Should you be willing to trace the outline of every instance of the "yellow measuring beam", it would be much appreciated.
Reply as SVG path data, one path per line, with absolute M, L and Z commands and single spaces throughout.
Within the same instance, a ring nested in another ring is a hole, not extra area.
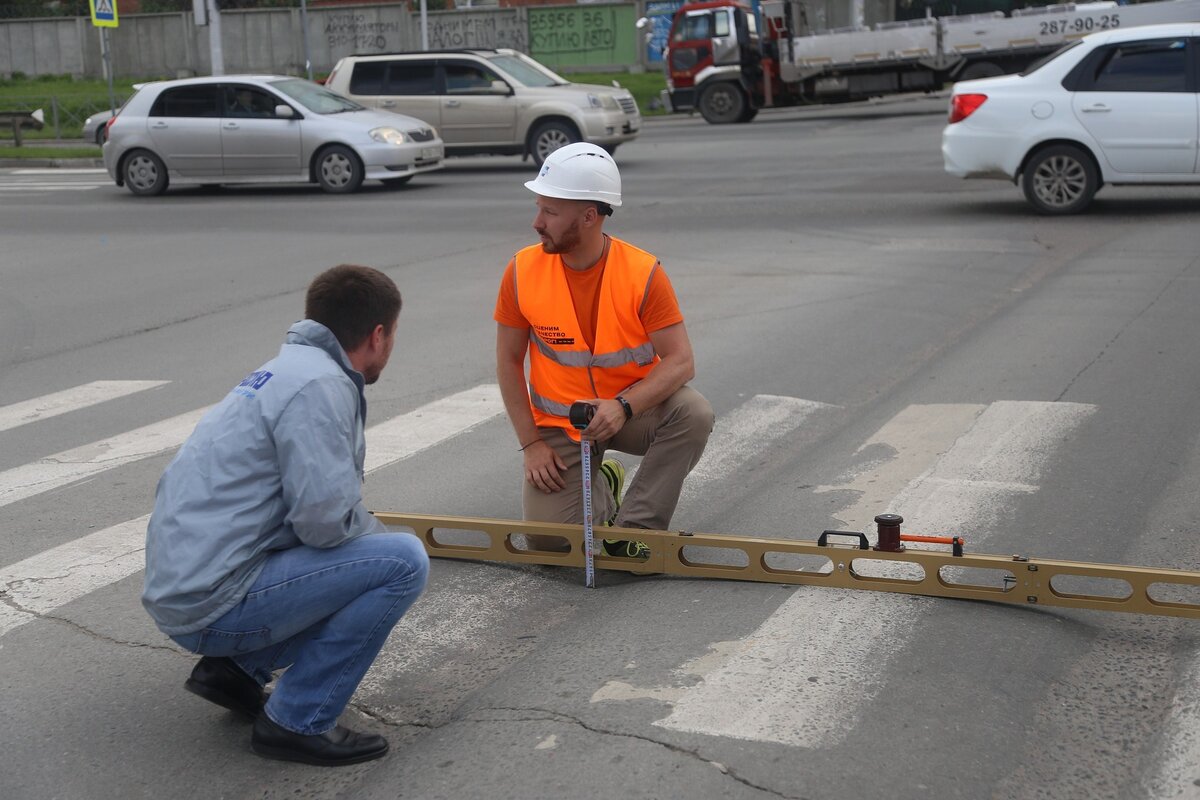
M 604 537 L 645 542 L 651 552 L 646 560 L 595 555 L 596 568 L 692 577 L 831 587 L 1030 605 L 1041 605 L 1200 619 L 1200 572 L 1008 556 L 951 553 L 925 549 L 893 551 L 870 549 L 864 533 L 826 532 L 818 541 L 786 540 L 715 534 L 604 528 Z M 493 519 L 373 512 L 387 527 L 412 529 L 432 557 L 584 568 L 583 526 Z M 563 551 L 530 548 L 523 539 L 527 535 L 560 538 Z M 854 545 L 831 541 L 833 535 L 855 537 Z

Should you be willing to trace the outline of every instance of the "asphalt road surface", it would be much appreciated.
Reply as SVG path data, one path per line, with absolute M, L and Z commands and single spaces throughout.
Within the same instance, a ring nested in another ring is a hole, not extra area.
M 1200 629 L 1196 621 L 830 589 L 600 572 L 598 590 L 584 590 L 581 570 L 435 560 L 429 590 L 397 628 L 342 721 L 390 736 L 394 750 L 383 760 L 336 771 L 260 760 L 248 750 L 248 726 L 181 688 L 194 660 L 156 631 L 139 605 L 144 527 L 158 476 L 201 412 L 276 351 L 314 274 L 342 261 L 379 266 L 395 279 L 406 297 L 393 363 L 369 392 L 367 502 L 374 510 L 518 519 L 521 457 L 495 390 L 493 303 L 504 262 L 532 239 L 531 164 L 491 157 L 457 161 L 398 190 L 369 185 L 352 197 L 325 196 L 312 186 L 173 190 L 158 198 L 135 198 L 94 171 L 0 171 L 0 754 L 0 798 L 31 798 L 962 798 L 1130 800 L 1200 797 Z M 659 255 L 677 289 L 697 355 L 697 386 L 717 409 L 717 427 L 672 523 L 683 530 L 811 540 L 826 528 L 867 530 L 875 513 L 902 513 L 906 532 L 965 536 L 968 551 L 1190 569 L 1200 557 L 1199 189 L 1105 188 L 1084 217 L 1037 218 L 1009 183 L 959 181 L 941 172 L 942 98 L 842 108 L 762 114 L 752 125 L 717 127 L 686 118 L 655 121 L 619 152 L 626 202 L 605 229 Z

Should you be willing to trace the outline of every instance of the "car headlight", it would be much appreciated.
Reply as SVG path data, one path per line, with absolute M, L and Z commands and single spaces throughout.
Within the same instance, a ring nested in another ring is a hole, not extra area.
M 617 101 L 610 95 L 597 95 L 589 93 L 587 96 L 589 104 L 592 108 L 600 108 L 614 110 L 619 108 Z
M 379 142 L 397 145 L 405 143 L 407 139 L 404 133 L 397 129 L 390 127 L 382 127 L 370 130 L 369 134 L 372 139 Z

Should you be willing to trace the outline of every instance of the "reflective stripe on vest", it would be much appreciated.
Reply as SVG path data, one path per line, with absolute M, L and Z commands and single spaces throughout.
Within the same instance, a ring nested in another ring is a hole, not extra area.
M 516 253 L 514 274 L 519 308 L 530 324 L 530 399 L 535 423 L 542 427 L 558 427 L 579 438 L 568 419 L 570 404 L 593 397 L 613 398 L 645 377 L 659 360 L 638 315 L 658 261 L 650 254 L 612 237 L 599 290 L 594 351 L 589 351 L 581 331 L 560 256 L 545 253 L 538 244 Z

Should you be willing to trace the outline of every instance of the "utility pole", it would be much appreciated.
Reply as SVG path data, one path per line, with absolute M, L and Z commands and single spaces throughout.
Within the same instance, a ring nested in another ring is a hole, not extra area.
M 201 27 L 210 26 L 209 37 L 211 69 L 211 74 L 215 76 L 224 75 L 223 54 L 221 36 L 220 14 L 216 0 L 193 0 L 193 8 L 195 24 Z

